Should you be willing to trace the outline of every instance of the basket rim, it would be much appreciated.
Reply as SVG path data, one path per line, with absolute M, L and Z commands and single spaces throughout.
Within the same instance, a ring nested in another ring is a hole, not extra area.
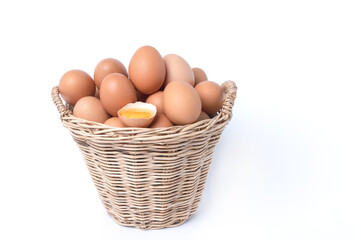
M 90 135 L 96 134 L 94 135 L 104 134 L 109 135 L 109 133 L 117 134 L 126 134 L 134 135 L 143 133 L 148 134 L 153 133 L 157 133 L 157 139 L 163 134 L 167 136 L 171 133 L 184 133 L 191 129 L 209 129 L 215 127 L 216 124 L 220 122 L 228 122 L 232 117 L 232 110 L 236 96 L 237 87 L 234 81 L 229 80 L 224 82 L 221 86 L 225 94 L 224 100 L 220 112 L 212 118 L 185 125 L 177 125 L 169 127 L 159 128 L 138 128 L 130 127 L 122 128 L 109 126 L 104 124 L 83 119 L 74 116 L 71 110 L 68 109 L 69 105 L 66 106 L 60 96 L 58 85 L 54 86 L 51 91 L 53 102 L 59 112 L 61 120 L 65 126 L 68 124 L 76 125 L 80 128 L 87 131 L 90 131 Z M 82 135 L 84 135 L 83 130 Z M 149 139 L 148 135 L 147 139 Z

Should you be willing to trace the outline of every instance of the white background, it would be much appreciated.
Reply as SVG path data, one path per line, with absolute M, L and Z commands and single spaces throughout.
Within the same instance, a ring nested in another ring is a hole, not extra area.
M 361 9 L 359 1 L 326 1 L 314 0 L 292 1 L 130 1 L 0 1 L 0 101 L 1 105 L 0 198 L 0 239 L 207 239 L 212 237 L 228 239 L 361 239 L 361 96 Z M 96 63 L 107 56 L 117 58 L 127 66 L 133 53 L 142 45 L 153 45 L 162 54 L 175 53 L 186 59 L 191 66 L 203 68 L 210 79 L 220 84 L 226 80 L 234 80 L 239 88 L 234 110 L 234 117 L 225 130 L 216 149 L 201 203 L 195 215 L 180 227 L 151 231 L 144 231 L 119 225 L 109 217 L 101 204 L 80 153 L 67 130 L 61 125 L 57 111 L 51 100 L 50 91 L 64 72 L 74 68 L 85 70 L 92 75 Z

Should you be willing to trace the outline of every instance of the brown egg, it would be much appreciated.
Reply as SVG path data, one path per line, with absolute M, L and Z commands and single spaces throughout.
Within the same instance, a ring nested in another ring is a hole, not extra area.
M 202 121 L 203 120 L 210 119 L 209 115 L 207 114 L 203 111 L 201 111 L 200 115 L 197 121 Z
M 130 127 L 140 127 L 140 128 L 149 126 L 152 122 L 157 112 L 156 108 L 154 105 L 146 103 L 141 102 L 137 102 L 135 103 L 130 103 L 128 104 L 118 111 L 118 114 L 119 118 L 125 126 Z
M 205 81 L 209 80 L 208 79 L 206 73 L 200 68 L 192 68 L 195 80 L 195 86 L 199 83 Z
M 222 89 L 217 83 L 210 81 L 205 81 L 196 85 L 195 89 L 200 97 L 202 102 L 202 110 L 211 116 L 215 114 L 221 109 L 223 102 L 223 96 L 224 94 Z
M 74 107 L 73 114 L 76 117 L 91 121 L 97 122 L 100 123 L 104 123 L 109 117 L 108 113 L 105 111 L 99 99 L 95 97 L 91 96 L 87 96 L 82 98 L 76 103 Z
M 100 100 L 104 108 L 109 114 L 113 116 L 117 116 L 117 111 L 129 103 L 134 102 L 138 99 L 137 98 L 136 92 L 134 87 L 130 80 L 125 76 L 121 74 L 117 73 L 113 73 L 108 75 L 103 79 L 100 90 Z
M 166 77 L 164 82 L 164 86 L 167 86 L 170 82 L 177 81 L 184 81 L 188 83 L 193 87 L 195 83 L 194 76 L 193 72 L 189 64 L 181 57 L 175 54 L 169 54 L 163 57 L 164 60 L 166 68 Z
M 79 70 L 70 70 L 63 75 L 60 80 L 59 85 L 59 91 L 62 97 L 68 104 L 73 105 L 80 99 L 86 96 L 94 96 L 95 90 L 95 85 L 93 80 L 90 75 L 83 71 Z
M 188 124 L 196 122 L 200 114 L 202 106 L 200 98 L 195 89 L 190 85 L 186 82 L 182 81 L 175 81 L 169 83 L 165 88 L 163 97 L 164 101 L 164 107 L 165 113 L 169 120 L 174 123 L 179 125 Z
M 113 73 L 119 73 L 124 75 L 128 77 L 128 75 L 127 71 L 125 67 L 121 62 L 116 59 L 110 58 L 106 58 L 99 62 L 96 67 L 94 71 L 94 80 L 97 87 L 100 88 L 101 83 L 102 81 L 108 74 Z
M 112 117 L 108 119 L 103 123 L 106 125 L 113 127 L 117 127 L 122 128 L 126 126 L 120 121 L 119 117 Z
M 129 64 L 129 76 L 134 85 L 139 92 L 145 94 L 151 94 L 159 90 L 163 83 L 165 78 L 165 65 L 163 59 L 158 51 L 154 48 L 150 46 L 144 46 L 139 48 L 132 57 Z
M 173 123 L 169 121 L 169 120 L 165 114 L 157 113 L 157 114 L 154 119 L 152 123 L 149 127 L 152 128 L 156 128 L 169 127 L 173 126 Z
M 147 97 L 149 98 L 146 99 L 146 103 L 150 103 L 156 106 L 157 110 L 157 113 L 163 113 L 164 115 L 164 111 L 163 96 L 164 95 L 163 91 L 159 91 L 155 93 Z

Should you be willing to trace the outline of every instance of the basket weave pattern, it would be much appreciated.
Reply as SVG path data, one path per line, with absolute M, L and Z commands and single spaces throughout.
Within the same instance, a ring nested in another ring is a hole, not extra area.
M 223 130 L 232 117 L 232 109 L 236 95 L 237 88 L 234 82 L 227 81 L 221 85 L 225 93 L 225 99 L 221 111 L 214 118 L 183 126 L 176 126 L 168 128 L 114 128 L 101 124 L 77 118 L 72 115 L 71 106 L 65 106 L 59 96 L 59 91 L 57 86 L 52 89 L 52 98 L 59 112 L 62 123 L 70 132 L 81 151 L 93 181 L 103 204 L 110 215 L 121 225 L 132 226 L 142 229 L 156 229 L 180 225 L 190 217 L 196 210 L 199 204 L 216 143 L 217 143 Z

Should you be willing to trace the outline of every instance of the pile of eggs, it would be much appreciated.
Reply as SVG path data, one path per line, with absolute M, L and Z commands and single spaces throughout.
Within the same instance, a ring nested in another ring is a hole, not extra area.
M 213 117 L 222 107 L 224 95 L 222 88 L 216 83 L 208 80 L 204 71 L 199 68 L 193 68 L 181 57 L 175 54 L 169 54 L 163 57 L 153 46 L 143 46 L 136 51 L 130 61 L 128 71 L 120 61 L 109 57 L 99 62 L 94 71 L 94 78 L 82 70 L 70 70 L 61 77 L 59 85 L 59 91 L 62 97 L 69 105 L 73 105 L 73 115 L 79 118 L 104 124 L 115 127 L 148 127 L 155 128 L 189 124 Z

